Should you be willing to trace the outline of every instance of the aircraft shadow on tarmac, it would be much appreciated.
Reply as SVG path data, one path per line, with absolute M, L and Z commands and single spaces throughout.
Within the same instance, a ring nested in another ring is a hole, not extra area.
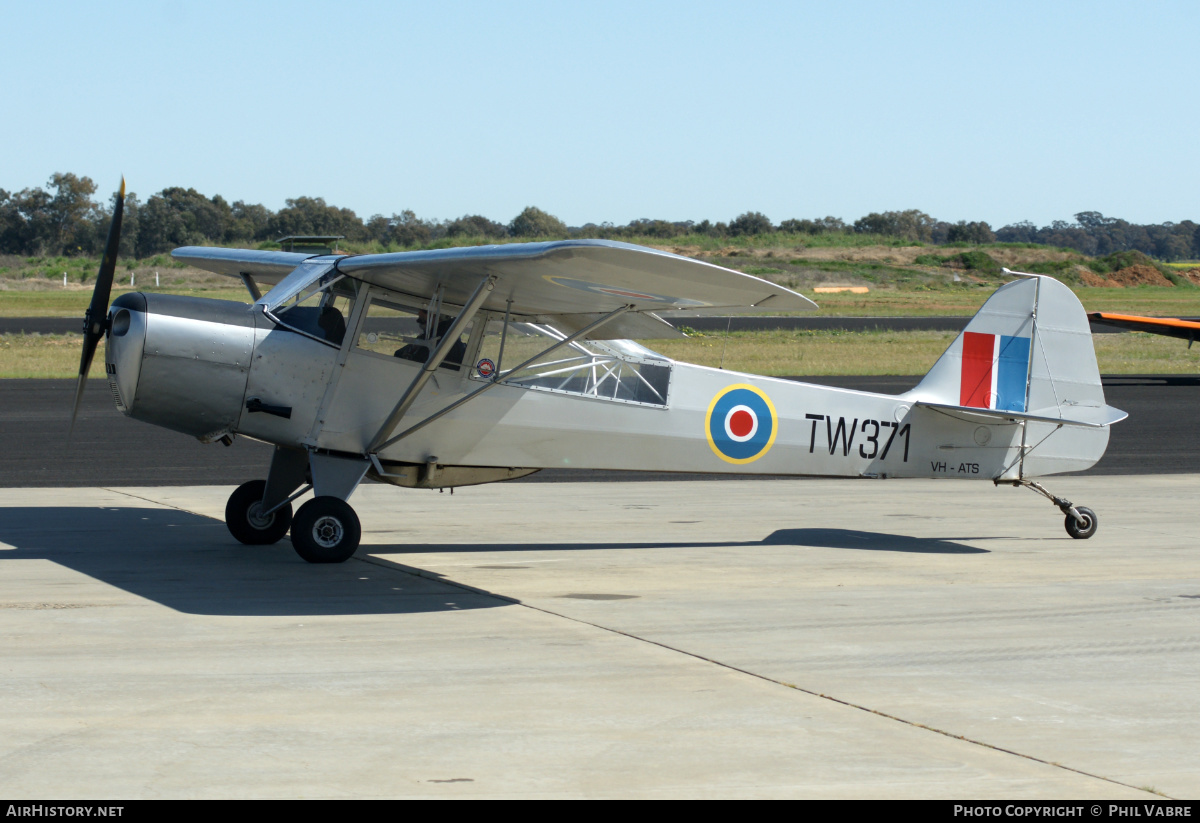
M 494 543 L 376 545 L 365 546 L 362 550 L 372 554 L 395 554 L 493 552 L 625 550 L 630 549 L 722 548 L 776 546 L 792 546 L 798 548 L 820 548 L 936 554 L 987 554 L 988 550 L 938 538 L 926 538 L 843 529 L 802 528 L 777 530 L 763 539 L 746 541 L 673 541 L 591 542 L 510 544 Z
M 192 614 L 242 616 L 291 616 L 401 614 L 467 610 L 511 605 L 512 600 L 469 591 L 407 570 L 398 564 L 369 564 L 311 565 L 300 559 L 286 540 L 273 546 L 245 546 L 234 541 L 220 521 L 176 510 L 129 508 L 64 507 L 0 507 L 0 541 L 14 548 L 0 550 L 0 576 L 6 560 L 45 559 L 174 610 Z M 49 592 L 37 592 L 36 597 L 53 597 Z
M 250 616 L 383 614 L 404 614 L 500 607 L 516 602 L 511 598 L 462 588 L 439 575 L 376 557 L 369 563 L 310 565 L 296 556 L 287 542 L 262 548 L 237 544 L 220 521 L 172 509 L 88 507 L 0 507 L 0 541 L 14 548 L 0 550 L 0 570 L 4 560 L 45 559 L 174 610 L 193 614 Z M 784 546 L 940 554 L 980 554 L 988 551 L 949 540 L 838 529 L 785 529 L 757 541 L 615 542 L 583 543 L 366 545 L 361 551 L 362 556 L 428 553 L 563 551 Z

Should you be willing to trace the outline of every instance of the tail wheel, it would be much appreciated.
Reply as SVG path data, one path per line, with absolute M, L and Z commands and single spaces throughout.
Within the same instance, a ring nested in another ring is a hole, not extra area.
M 348 560 L 357 550 L 361 535 L 360 521 L 352 508 L 344 501 L 335 497 L 323 496 L 314 498 L 301 506 L 292 520 L 291 529 L 292 544 L 299 556 L 310 563 L 339 563 Z
M 229 498 L 225 512 L 226 524 L 231 534 L 244 545 L 268 545 L 276 543 L 286 535 L 292 523 L 292 508 L 290 502 L 267 515 L 262 515 L 262 501 L 266 486 L 266 480 L 252 480 L 238 487 Z
M 1085 507 L 1075 507 L 1083 521 L 1082 525 L 1072 514 L 1067 514 L 1065 520 L 1065 529 L 1072 538 L 1079 539 L 1087 539 L 1094 535 L 1098 527 L 1098 520 L 1094 511 Z

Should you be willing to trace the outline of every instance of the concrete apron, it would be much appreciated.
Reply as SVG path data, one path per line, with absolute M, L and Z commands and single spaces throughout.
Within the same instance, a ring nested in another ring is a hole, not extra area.
M 1114 798 L 1199 796 L 1200 562 L 1196 548 L 1198 475 L 1050 479 L 1050 489 L 1098 512 L 1100 532 L 1088 542 L 1069 539 L 1057 509 L 1029 491 L 947 481 L 775 481 L 492 485 L 443 494 L 364 485 L 351 500 L 363 521 L 363 548 L 344 566 L 309 566 L 284 542 L 267 549 L 240 546 L 221 522 L 230 487 L 2 490 L 0 505 L 0 794 L 11 798 L 525 796 Z

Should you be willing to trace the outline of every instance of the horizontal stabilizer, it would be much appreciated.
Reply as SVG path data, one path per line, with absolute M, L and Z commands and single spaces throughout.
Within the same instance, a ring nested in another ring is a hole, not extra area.
M 984 409 L 980 408 L 919 401 L 914 405 L 944 412 L 961 419 L 976 420 L 983 422 L 1017 422 L 1023 420 L 1092 428 L 1102 428 L 1124 420 L 1129 413 L 1110 406 L 1079 408 L 1080 416 L 1089 419 L 1068 419 L 1054 414 L 1058 409 L 1048 409 L 1046 414 Z

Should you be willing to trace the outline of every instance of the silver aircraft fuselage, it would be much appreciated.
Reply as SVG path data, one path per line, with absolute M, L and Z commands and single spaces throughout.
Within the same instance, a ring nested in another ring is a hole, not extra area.
M 409 486 L 418 482 L 403 466 L 437 468 L 420 485 L 449 486 L 504 479 L 546 467 L 851 477 L 942 477 L 1003 480 L 1087 469 L 1105 452 L 1109 428 L 1066 428 L 1047 422 L 961 419 L 918 405 L 919 391 L 896 396 L 859 392 L 662 360 L 670 374 L 664 402 L 642 402 L 554 389 L 551 385 L 501 384 L 378 451 L 371 476 Z M 209 441 L 239 434 L 283 447 L 362 457 L 422 365 L 356 347 L 352 328 L 339 348 L 279 326 L 256 307 L 227 301 L 133 293 L 114 300 L 106 356 L 109 380 L 119 409 L 128 416 Z M 472 367 L 456 371 L 439 369 L 392 432 L 401 432 L 483 386 L 489 379 Z

